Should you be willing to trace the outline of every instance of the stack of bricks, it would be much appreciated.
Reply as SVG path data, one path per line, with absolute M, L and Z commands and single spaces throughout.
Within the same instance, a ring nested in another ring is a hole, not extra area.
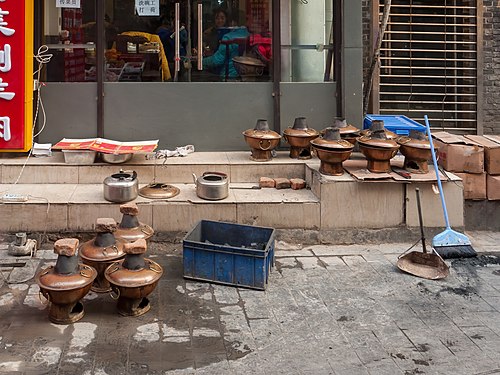
M 275 179 L 267 177 L 261 177 L 259 180 L 259 186 L 262 188 L 267 188 L 286 189 L 290 188 L 294 190 L 298 190 L 303 189 L 307 186 L 304 180 L 299 178 L 294 178 L 290 179 L 284 178 L 275 178 Z

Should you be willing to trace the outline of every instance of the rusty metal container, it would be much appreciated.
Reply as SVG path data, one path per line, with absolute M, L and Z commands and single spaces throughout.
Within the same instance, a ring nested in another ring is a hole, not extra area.
M 120 211 L 122 214 L 122 218 L 120 223 L 114 233 L 115 238 L 124 242 L 133 242 L 139 239 L 149 239 L 154 234 L 154 230 L 149 225 L 139 222 L 138 218 L 139 212 L 137 204 L 132 202 L 131 202 L 120 205 Z
M 163 273 L 162 267 L 157 263 L 144 257 L 147 247 L 146 242 L 143 238 L 132 243 L 125 244 L 124 249 L 126 255 L 124 259 L 113 263 L 105 270 L 105 276 L 113 291 L 112 297 L 117 300 L 117 309 L 119 313 L 124 316 L 137 316 L 142 315 L 149 311 L 151 306 L 148 296 L 156 287 Z
M 50 321 L 56 324 L 68 324 L 73 323 L 81 319 L 84 315 L 84 308 L 81 300 L 90 290 L 93 282 L 97 276 L 97 271 L 90 266 L 79 263 L 76 253 L 80 240 L 73 238 L 57 240 L 54 245 L 54 251 L 58 256 L 56 265 L 45 268 L 36 274 L 35 279 L 40 288 L 40 292 L 49 302 L 49 317 Z
M 340 133 L 341 138 L 346 140 L 350 142 L 355 145 L 360 134 L 360 129 L 359 129 L 352 125 L 347 123 L 346 119 L 337 117 L 333 121 L 332 128 L 338 128 Z M 322 131 L 322 135 L 324 135 L 325 129 Z
M 352 152 L 354 145 L 347 140 L 341 139 L 339 128 L 326 128 L 323 136 L 310 141 L 315 154 L 317 155 L 321 162 L 319 171 L 323 174 L 328 175 L 342 175 L 344 171 L 342 166 L 342 162 L 348 159 Z
M 363 153 L 368 161 L 368 170 L 373 173 L 385 173 L 391 171 L 390 161 L 397 153 L 400 146 L 395 140 L 387 138 L 386 131 L 382 128 L 371 132 L 367 135 L 359 137 L 357 141 L 361 152 Z
M 111 287 L 104 275 L 105 269 L 111 264 L 117 260 L 122 258 L 126 255 L 123 251 L 124 244 L 122 240 L 117 240 L 114 235 L 117 227 L 116 221 L 111 218 L 98 218 L 96 224 L 96 230 L 97 234 L 95 238 L 82 244 L 79 251 L 80 256 L 84 263 L 96 269 L 98 274 L 92 285 L 92 291 L 99 293 L 103 293 L 111 291 Z
M 377 132 L 383 131 L 385 134 L 386 139 L 393 140 L 394 140 L 400 136 L 384 127 L 384 121 L 382 120 L 373 120 L 371 125 L 369 129 L 365 129 L 360 131 L 360 135 L 363 136 L 371 136 L 372 133 Z
M 251 160 L 261 162 L 270 161 L 272 158 L 272 152 L 279 144 L 281 137 L 277 132 L 270 130 L 267 120 L 259 119 L 254 129 L 248 129 L 242 133 L 246 142 L 251 147 Z
M 400 146 L 400 152 L 405 156 L 404 167 L 407 171 L 414 173 L 421 174 L 429 173 L 428 163 L 432 158 L 430 143 L 428 138 L 423 132 L 411 130 L 409 136 L 401 136 L 396 139 L 397 142 Z M 437 149 L 436 144 L 433 148 Z
M 308 127 L 306 117 L 297 117 L 294 122 L 293 127 L 285 129 L 283 133 L 283 138 L 290 146 L 290 158 L 299 159 L 311 159 L 311 146 L 310 141 L 318 137 L 320 133 L 314 129 Z

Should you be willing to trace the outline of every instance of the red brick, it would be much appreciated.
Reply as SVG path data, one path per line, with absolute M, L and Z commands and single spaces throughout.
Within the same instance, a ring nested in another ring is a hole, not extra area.
M 274 188 L 275 186 L 275 180 L 271 178 L 265 177 L 260 177 L 259 182 L 259 186 L 262 188 Z
M 277 178 L 273 181 L 275 181 L 275 185 L 276 189 L 285 189 L 290 188 L 290 180 L 285 178 Z
M 295 179 L 290 179 L 291 188 L 294 190 L 304 189 L 306 187 L 306 183 L 305 180 L 298 178 L 293 178 Z

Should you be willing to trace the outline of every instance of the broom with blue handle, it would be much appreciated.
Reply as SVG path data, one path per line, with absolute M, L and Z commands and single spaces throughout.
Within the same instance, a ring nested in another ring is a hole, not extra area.
M 474 250 L 468 237 L 463 234 L 453 230 L 450 226 L 442 185 L 440 178 L 435 151 L 431 134 L 430 127 L 427 115 L 424 116 L 426 129 L 431 149 L 432 157 L 438 185 L 441 202 L 443 210 L 446 227 L 444 231 L 435 236 L 432 241 L 432 246 L 437 253 L 444 259 L 457 258 L 473 257 L 477 255 L 476 251 Z

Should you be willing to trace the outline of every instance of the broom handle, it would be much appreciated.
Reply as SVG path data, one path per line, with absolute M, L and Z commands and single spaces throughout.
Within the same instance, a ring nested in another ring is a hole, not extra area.
M 416 195 L 418 212 L 419 224 L 420 225 L 421 239 L 423 251 L 424 253 L 428 252 L 426 250 L 425 238 L 423 224 L 422 214 L 420 198 L 420 192 L 419 188 L 415 188 Z
M 427 115 L 424 115 L 425 123 L 428 136 L 431 150 L 432 158 L 436 175 L 440 196 L 442 206 L 446 225 L 446 229 L 450 229 L 450 225 L 447 210 L 443 192 L 442 184 L 440 179 L 438 166 L 433 143 L 429 122 Z

